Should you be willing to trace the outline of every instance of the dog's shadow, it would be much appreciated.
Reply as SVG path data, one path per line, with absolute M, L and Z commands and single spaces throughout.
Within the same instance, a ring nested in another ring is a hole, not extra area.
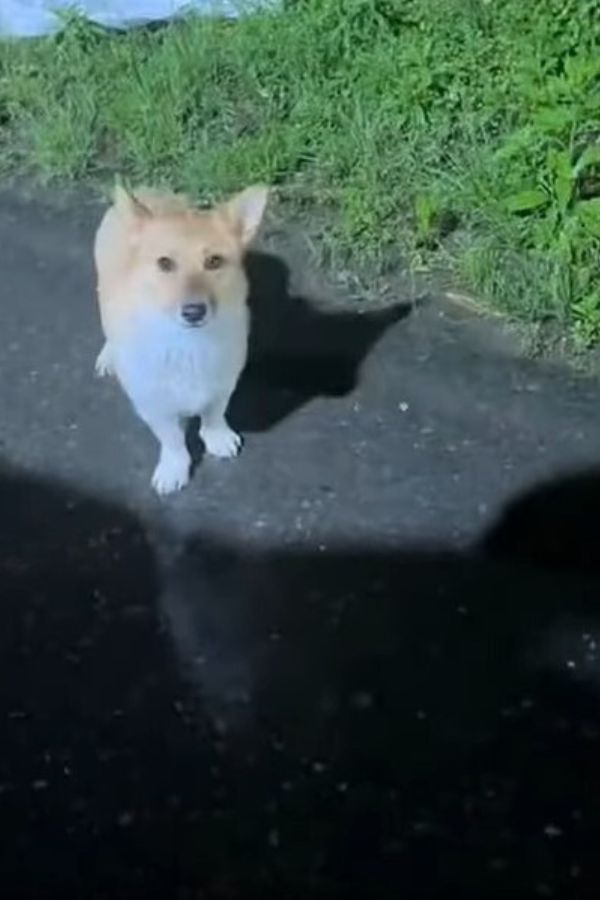
M 290 272 L 285 262 L 277 256 L 262 252 L 251 252 L 246 259 L 246 269 L 250 287 L 249 301 L 251 320 L 248 362 L 229 405 L 227 418 L 233 428 L 242 434 L 267 431 L 316 397 L 345 397 L 357 387 L 361 364 L 389 327 L 408 316 L 413 308 L 409 301 L 371 311 L 324 310 L 314 301 L 289 293 Z M 187 444 L 196 465 L 203 455 L 203 445 L 198 435 L 199 419 L 193 419 L 187 431 Z
M 246 263 L 250 286 L 250 305 L 252 320 L 248 364 L 230 404 L 229 416 L 232 426 L 243 433 L 268 430 L 314 398 L 321 396 L 342 398 L 356 387 L 361 364 L 371 349 L 389 327 L 409 314 L 412 305 L 403 303 L 381 310 L 361 313 L 346 310 L 325 312 L 305 298 L 289 294 L 289 269 L 280 258 L 266 253 L 255 252 L 248 255 Z

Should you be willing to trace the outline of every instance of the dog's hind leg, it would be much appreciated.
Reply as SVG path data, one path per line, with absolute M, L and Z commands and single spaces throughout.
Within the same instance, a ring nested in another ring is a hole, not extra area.
M 112 357 L 112 350 L 110 344 L 106 340 L 95 362 L 95 374 L 99 377 L 111 376 L 114 375 L 114 365 Z

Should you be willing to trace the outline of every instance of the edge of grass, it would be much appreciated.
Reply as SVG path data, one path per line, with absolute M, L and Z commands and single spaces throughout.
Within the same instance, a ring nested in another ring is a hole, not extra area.
M 445 268 L 486 306 L 582 350 L 600 341 L 600 20 L 595 0 L 502 0 L 295 0 L 281 9 L 262 10 L 234 21 L 191 16 L 158 29 L 112 33 L 70 14 L 54 37 L 23 41 L 0 41 L 0 174 L 31 172 L 42 180 L 113 180 L 117 171 L 134 180 L 165 181 L 206 201 L 254 181 L 268 181 L 297 209 L 319 207 L 328 223 L 323 238 L 327 249 L 361 268 L 377 271 L 399 259 L 414 270 Z

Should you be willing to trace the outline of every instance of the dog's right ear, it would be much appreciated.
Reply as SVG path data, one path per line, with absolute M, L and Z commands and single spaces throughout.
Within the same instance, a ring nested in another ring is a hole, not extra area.
M 150 210 L 129 191 L 127 190 L 121 182 L 116 182 L 113 192 L 113 203 L 118 213 L 132 221 L 142 221 L 140 220 L 151 218 L 152 214 Z

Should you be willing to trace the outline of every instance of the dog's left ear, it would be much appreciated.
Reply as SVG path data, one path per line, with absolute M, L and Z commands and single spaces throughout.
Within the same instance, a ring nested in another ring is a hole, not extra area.
M 247 188 L 232 198 L 225 204 L 226 214 L 232 223 L 244 246 L 248 245 L 254 238 L 261 223 L 268 199 L 269 189 L 261 184 Z

